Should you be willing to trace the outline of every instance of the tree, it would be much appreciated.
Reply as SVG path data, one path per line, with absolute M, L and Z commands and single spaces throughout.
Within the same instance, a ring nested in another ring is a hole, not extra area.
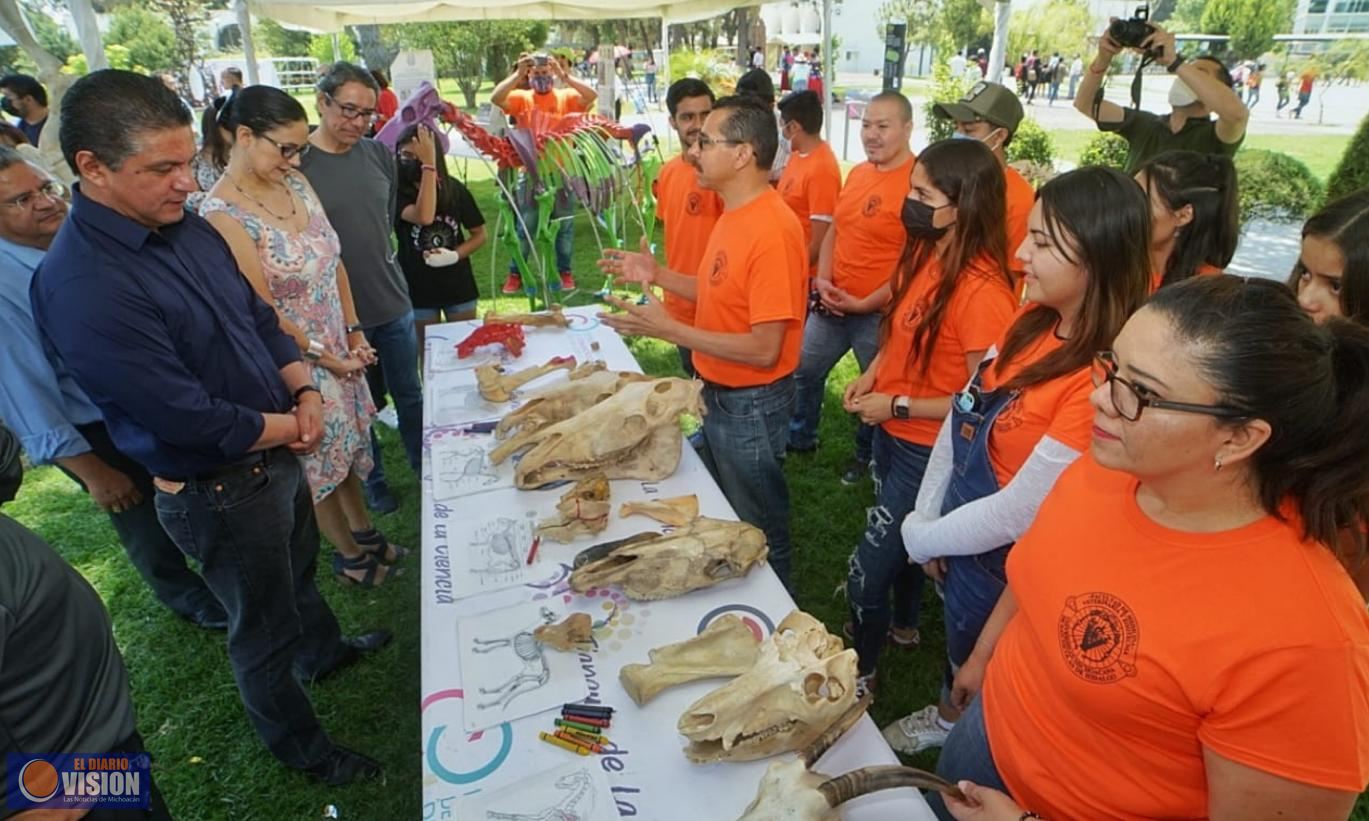
M 24 15 L 38 43 L 55 58 L 64 63 L 74 54 L 80 53 L 80 47 L 66 29 L 55 21 L 48 10 L 35 3 L 23 3 Z
M 148 9 L 160 16 L 169 23 L 173 32 L 175 45 L 172 70 L 178 79 L 181 89 L 190 90 L 189 73 L 201 54 L 199 31 L 209 16 L 202 0 L 144 0 Z
M 343 31 L 337 34 L 338 42 L 337 57 L 334 56 L 333 39 L 333 34 L 323 34 L 313 35 L 308 53 L 322 65 L 334 63 L 337 59 L 351 63 L 356 63 L 358 54 L 355 43 L 347 32 Z
M 1269 51 L 1274 46 L 1274 36 L 1291 26 L 1294 7 L 1288 0 L 1211 0 L 1202 12 L 1200 24 L 1203 33 L 1229 35 L 1228 50 L 1235 59 L 1254 59 Z
M 1369 115 L 1361 123 L 1355 136 L 1347 146 L 1338 166 L 1331 176 L 1327 186 L 1326 197 L 1328 202 L 1369 187 Z
M 144 73 L 149 70 L 145 67 L 134 63 L 130 55 L 130 50 L 121 44 L 108 44 L 104 48 L 109 68 L 136 71 Z M 63 71 L 76 76 L 82 76 L 90 71 L 84 53 L 78 53 L 69 57 Z
M 1064 57 L 1085 51 L 1093 28 L 1092 17 L 1084 0 L 1049 0 L 1041 5 L 1013 12 L 1011 20 L 1007 60 L 1014 62 L 1022 54 L 1037 50 L 1043 59 L 1057 52 Z
M 278 57 L 304 57 L 309 56 L 313 36 L 308 32 L 285 28 L 276 21 L 269 19 L 261 19 L 255 26 L 254 39 L 258 48 L 263 54 Z
M 73 181 L 62 155 L 57 137 L 61 125 L 60 106 L 62 98 L 73 80 L 72 76 L 62 72 L 63 63 L 37 41 L 27 25 L 16 0 L 0 0 L 0 27 L 35 65 L 37 77 L 47 88 L 49 103 L 49 118 L 40 138 L 38 148 L 51 168 L 68 182 Z
M 931 44 L 944 58 L 985 39 L 992 31 L 992 20 L 977 0 L 888 0 L 879 10 L 880 23 L 903 22 L 908 25 L 907 42 Z M 878 35 L 884 36 L 881 28 Z
M 1163 21 L 1166 28 L 1172 32 L 1181 33 L 1197 33 L 1201 31 L 1203 14 L 1209 0 L 1177 0 L 1172 13 L 1168 20 Z
M 172 29 L 161 17 L 145 8 L 131 5 L 118 7 L 111 15 L 109 27 L 104 39 L 109 46 L 123 46 L 127 51 L 127 60 L 142 71 L 151 72 L 175 69 L 177 57 L 176 35 Z M 108 54 L 112 67 L 114 63 L 114 54 Z
M 455 78 L 464 96 L 467 108 L 475 108 L 477 95 L 483 83 L 487 70 L 521 51 L 541 48 L 549 35 L 546 23 L 511 20 L 490 20 L 488 21 L 401 24 L 391 31 L 397 45 L 406 48 L 432 50 L 437 75 Z

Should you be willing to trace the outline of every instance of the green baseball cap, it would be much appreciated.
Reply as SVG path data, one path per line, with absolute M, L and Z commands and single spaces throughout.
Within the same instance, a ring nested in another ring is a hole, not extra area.
M 1014 133 L 1024 116 L 1023 108 L 1015 93 L 1000 84 L 980 80 L 957 103 L 938 103 L 933 106 L 933 113 L 939 117 L 961 122 L 985 121 Z

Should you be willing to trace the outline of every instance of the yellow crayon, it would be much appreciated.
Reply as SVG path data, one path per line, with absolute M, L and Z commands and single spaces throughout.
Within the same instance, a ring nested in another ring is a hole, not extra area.
M 590 750 L 584 746 L 560 737 L 543 732 L 539 732 L 539 739 L 558 747 L 587 757 L 590 753 Z
M 583 747 L 594 753 L 600 753 L 603 751 L 601 746 L 596 742 L 584 740 L 583 737 L 579 737 L 578 734 L 572 735 L 570 731 L 563 731 L 556 732 L 555 736 L 578 746 Z
M 557 731 L 570 736 L 579 743 L 600 745 L 608 743 L 608 739 L 602 735 L 590 734 L 574 730 L 565 729 Z M 601 752 L 597 749 L 596 752 Z

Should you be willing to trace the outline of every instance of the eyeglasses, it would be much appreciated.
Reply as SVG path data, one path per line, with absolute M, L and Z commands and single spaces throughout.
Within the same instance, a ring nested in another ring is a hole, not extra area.
M 324 96 L 330 104 L 337 107 L 344 119 L 351 121 L 362 119 L 369 124 L 373 124 L 378 118 L 378 112 L 374 109 L 362 109 L 350 104 L 341 104 L 330 94 L 325 91 Z
M 701 151 L 707 150 L 716 145 L 726 144 L 735 145 L 743 144 L 741 141 L 726 139 L 715 139 L 711 138 L 706 135 L 701 133 L 697 139 L 697 143 Z
M 1128 421 L 1137 421 L 1145 407 L 1174 411 L 1200 414 L 1222 418 L 1238 419 L 1249 417 L 1248 413 L 1232 407 L 1166 401 L 1144 396 L 1145 389 L 1136 387 L 1133 383 L 1119 376 L 1115 353 L 1103 350 L 1095 355 L 1091 370 L 1092 383 L 1096 387 L 1102 386 L 1105 382 L 1110 384 L 1110 399 L 1117 412 Z
M 32 209 L 36 204 L 39 197 L 51 201 L 64 199 L 67 193 L 66 186 L 56 181 L 48 181 L 35 190 L 24 193 L 3 201 L 0 205 L 15 209 Z
M 256 135 L 273 145 L 278 149 L 283 159 L 288 161 L 296 157 L 303 158 L 308 152 L 311 146 L 308 142 L 299 145 L 293 144 L 284 144 L 263 133 Z

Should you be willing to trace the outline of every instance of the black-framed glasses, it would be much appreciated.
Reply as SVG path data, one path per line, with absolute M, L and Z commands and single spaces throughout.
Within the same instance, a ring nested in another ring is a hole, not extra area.
M 736 145 L 744 144 L 740 141 L 727 139 L 713 139 L 702 133 L 697 137 L 697 143 L 701 151 L 706 150 L 714 146 L 723 144 Z
M 1114 352 L 1102 351 L 1095 354 L 1091 370 L 1092 384 L 1097 388 L 1109 382 L 1111 402 L 1119 414 L 1128 421 L 1137 421 L 1146 407 L 1173 411 L 1199 414 L 1222 418 L 1235 419 L 1248 417 L 1249 413 L 1232 407 L 1167 401 L 1143 395 L 1146 391 L 1118 375 L 1118 365 Z
M 49 180 L 34 190 L 29 191 L 3 201 L 0 205 L 19 210 L 32 209 L 37 203 L 39 197 L 52 201 L 64 199 L 67 193 L 67 188 L 62 184 L 54 180 Z
M 368 124 L 372 124 L 378 119 L 379 113 L 374 109 L 362 109 L 350 104 L 341 104 L 329 93 L 325 92 L 324 95 L 330 104 L 338 108 L 344 119 L 351 120 L 364 119 Z
M 294 144 L 282 143 L 272 138 L 268 135 L 263 133 L 257 135 L 277 148 L 283 159 L 288 161 L 296 157 L 303 158 L 307 153 L 311 146 L 308 142 L 298 145 Z

